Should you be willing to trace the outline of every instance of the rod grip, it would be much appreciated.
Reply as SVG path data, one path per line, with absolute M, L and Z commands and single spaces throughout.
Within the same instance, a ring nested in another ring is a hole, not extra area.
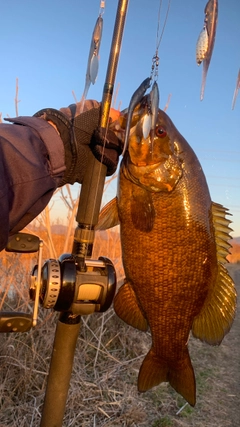
M 70 324 L 64 323 L 58 320 L 53 348 L 46 392 L 40 427 L 62 427 L 62 426 L 70 381 L 76 344 L 80 329 L 80 316 L 77 324 Z

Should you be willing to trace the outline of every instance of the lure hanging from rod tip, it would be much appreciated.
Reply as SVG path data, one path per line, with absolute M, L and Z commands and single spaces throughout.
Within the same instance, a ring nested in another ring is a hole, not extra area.
M 157 120 L 158 115 L 159 99 L 159 92 L 158 85 L 156 81 L 153 83 L 151 91 L 145 96 L 146 92 L 151 86 L 151 77 L 144 80 L 133 94 L 130 101 L 127 114 L 127 121 L 125 131 L 125 135 L 124 146 L 122 155 L 124 155 L 126 150 L 128 146 L 128 142 L 134 110 L 143 100 L 145 95 L 144 108 L 146 108 L 146 113 L 144 116 L 142 124 L 142 130 L 143 138 L 146 139 L 150 136 L 151 142 L 153 142 L 153 137 Z
M 122 155 L 124 155 L 127 148 L 129 135 L 131 126 L 132 118 L 134 110 L 139 103 L 142 99 L 147 90 L 150 86 L 151 82 L 151 78 L 148 77 L 143 81 L 133 94 L 130 101 L 128 109 L 127 119 L 125 131 L 125 137 L 123 151 Z
M 83 93 L 81 100 L 81 112 L 83 111 L 84 105 L 88 92 L 90 85 L 92 84 L 94 85 L 97 78 L 99 65 L 99 54 L 102 35 L 103 25 L 103 20 L 102 16 L 103 12 L 102 1 L 100 7 L 100 11 L 93 31 L 92 36 L 89 54 L 86 74 L 85 85 Z
M 128 142 L 134 110 L 143 100 L 145 95 L 144 104 L 145 109 L 146 107 L 146 113 L 143 118 L 142 127 L 142 134 L 144 139 L 146 139 L 150 136 L 151 143 L 153 143 L 155 129 L 157 121 L 159 104 L 159 90 L 157 82 L 158 78 L 159 56 L 158 52 L 161 41 L 163 36 L 167 21 L 170 8 L 171 0 L 168 0 L 168 4 L 164 22 L 163 27 L 160 34 L 160 18 L 161 12 L 162 0 L 160 0 L 158 15 L 158 20 L 156 40 L 156 48 L 155 53 L 152 59 L 152 65 L 151 70 L 150 77 L 144 80 L 133 94 L 130 101 L 127 114 L 127 119 L 125 131 L 125 136 L 123 152 L 122 154 L 124 155 L 126 151 L 128 146 Z M 146 95 L 146 91 L 152 86 L 150 93 Z
M 203 101 L 206 82 L 207 74 L 210 63 L 215 41 L 216 32 L 218 17 L 218 0 L 209 0 L 205 7 L 204 14 L 205 12 L 204 26 L 198 38 L 196 49 L 196 59 L 198 66 L 203 62 L 202 82 L 201 89 L 200 99 Z

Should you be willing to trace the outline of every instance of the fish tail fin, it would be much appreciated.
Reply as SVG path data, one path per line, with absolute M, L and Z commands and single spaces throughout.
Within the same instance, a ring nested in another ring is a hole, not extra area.
M 188 403 L 192 406 L 195 406 L 196 400 L 196 384 L 194 371 L 192 365 L 188 351 L 186 357 L 180 369 L 170 369 L 169 374 L 169 382 L 174 389 L 185 398 Z
M 169 364 L 169 362 L 159 357 L 152 348 L 144 359 L 139 372 L 138 381 L 138 390 L 142 392 L 146 391 L 153 387 L 158 385 L 163 382 L 169 382 L 172 387 L 180 394 L 182 395 L 191 406 L 194 406 L 196 402 L 196 385 L 194 372 L 189 355 L 188 350 L 184 361 L 180 363 Z

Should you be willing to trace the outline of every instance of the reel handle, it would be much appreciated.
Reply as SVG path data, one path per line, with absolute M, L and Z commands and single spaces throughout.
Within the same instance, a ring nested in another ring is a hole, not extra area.
M 33 312 L 32 314 L 21 312 L 14 312 L 6 311 L 0 312 L 0 333 L 7 332 L 26 332 L 30 330 L 33 326 L 36 326 L 38 313 L 39 299 L 40 285 L 41 273 L 40 271 L 36 278 L 35 283 L 36 288 L 35 292 L 36 296 Z M 30 253 L 39 252 L 38 257 L 38 263 L 41 264 L 42 262 L 42 253 L 43 243 L 41 239 L 37 236 L 27 233 L 19 233 L 21 232 L 15 234 L 9 238 L 8 243 L 5 249 L 6 252 L 23 253 Z

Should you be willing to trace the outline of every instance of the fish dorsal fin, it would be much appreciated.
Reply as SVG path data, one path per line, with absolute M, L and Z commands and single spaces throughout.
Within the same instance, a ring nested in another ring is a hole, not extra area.
M 194 319 L 192 330 L 193 336 L 212 345 L 219 345 L 224 337 L 229 331 L 235 316 L 236 306 L 236 292 L 234 283 L 227 270 L 224 266 L 227 262 L 226 258 L 229 253 L 229 249 L 232 245 L 228 242 L 230 239 L 230 232 L 233 230 L 228 226 L 231 222 L 225 215 L 229 215 L 228 210 L 221 205 L 216 203 L 212 203 L 212 217 L 214 229 L 217 253 L 218 267 L 218 272 L 217 277 L 214 283 L 212 283 L 200 314 Z
M 118 208 L 117 201 L 117 197 L 113 199 L 108 203 L 103 208 L 100 213 L 98 223 L 95 228 L 95 230 L 104 230 L 119 225 Z
M 217 250 L 217 257 L 218 261 L 224 264 L 228 262 L 226 258 L 229 253 L 229 249 L 232 245 L 228 242 L 231 238 L 230 233 L 233 230 L 228 226 L 232 221 L 226 218 L 226 215 L 232 215 L 228 211 L 228 209 L 219 204 L 212 202 L 212 216 L 215 234 L 215 238 Z
M 236 308 L 237 296 L 234 283 L 225 267 L 220 263 L 218 263 L 218 273 L 217 278 L 211 289 L 210 289 L 201 312 L 194 320 L 192 330 L 193 336 L 211 345 L 219 345 L 225 336 L 229 331 L 232 325 L 234 319 Z

